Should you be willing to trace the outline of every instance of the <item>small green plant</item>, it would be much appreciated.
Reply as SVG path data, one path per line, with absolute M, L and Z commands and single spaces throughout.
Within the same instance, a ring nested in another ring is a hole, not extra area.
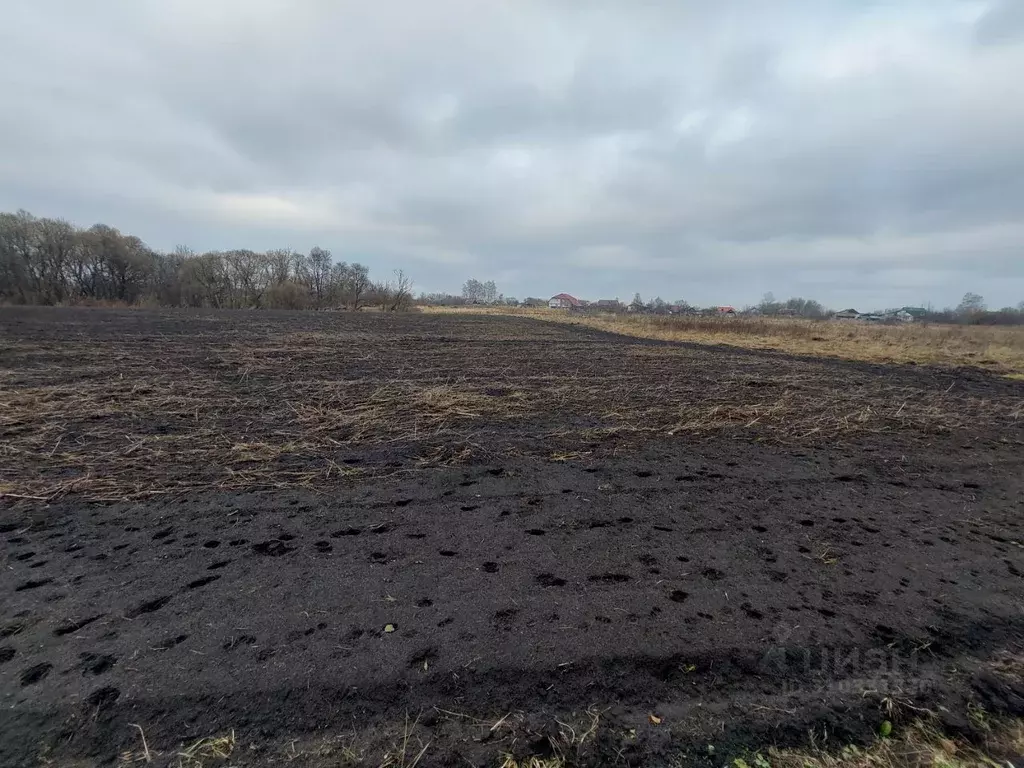
M 772 768 L 770 761 L 759 752 L 748 756 L 749 760 L 742 758 L 735 758 L 733 761 L 733 768 Z

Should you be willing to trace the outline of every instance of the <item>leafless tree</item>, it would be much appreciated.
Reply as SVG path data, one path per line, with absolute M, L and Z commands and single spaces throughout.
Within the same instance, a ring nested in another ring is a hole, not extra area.
M 185 266 L 185 280 L 196 287 L 195 296 L 199 299 L 195 306 L 207 306 L 215 308 L 228 307 L 231 288 L 222 254 L 215 252 L 210 252 L 189 260 Z
M 359 309 L 371 285 L 368 267 L 354 262 L 349 268 L 349 290 L 350 308 L 355 311 Z
M 8 213 L 0 213 L 0 297 L 24 303 L 33 299 L 29 276 L 29 263 L 32 256 L 32 225 L 31 216 L 25 211 L 20 211 L 14 214 Z
M 40 255 L 39 241 L 40 229 L 38 220 L 26 211 L 20 210 L 14 214 L 4 214 L 0 221 L 0 260 L 4 274 L 9 275 L 14 282 L 9 289 L 5 283 L 4 292 L 10 298 L 16 296 L 23 302 L 45 302 L 47 292 L 45 282 L 47 277 L 44 263 Z
M 287 282 L 292 276 L 292 268 L 294 261 L 294 254 L 288 249 L 269 250 L 266 254 L 270 276 L 271 284 L 278 285 Z
M 68 296 L 66 275 L 68 267 L 79 244 L 77 234 L 73 226 L 65 220 L 44 218 L 37 221 L 37 238 L 38 270 L 40 278 L 40 293 L 46 303 L 56 303 L 64 301 Z
M 399 311 L 408 309 L 411 303 L 412 295 L 412 282 L 402 269 L 394 270 L 395 279 L 391 285 L 389 304 L 389 311 Z
M 314 306 L 318 309 L 323 308 L 329 291 L 331 272 L 331 252 L 315 246 L 311 249 L 308 259 L 308 276 L 310 289 Z
M 23 303 L 52 303 L 96 300 L 135 303 L 145 300 L 171 306 L 230 308 L 303 308 L 345 304 L 357 310 L 371 297 L 370 269 L 358 263 L 332 265 L 331 252 L 315 246 L 308 256 L 284 248 L 263 253 L 242 249 L 199 254 L 181 245 L 168 255 L 155 252 L 138 238 L 101 223 L 82 231 L 65 220 L 36 217 L 26 211 L 0 214 L 0 300 Z M 393 284 L 389 307 L 402 308 L 411 303 L 411 283 L 400 270 Z
M 964 296 L 956 310 L 959 315 L 966 317 L 980 313 L 985 311 L 986 307 L 983 297 L 981 295 L 971 292 L 967 292 Z
M 236 307 L 261 308 L 264 295 L 270 283 L 270 271 L 266 255 L 247 250 L 234 250 L 224 254 L 229 279 L 233 289 L 232 305 Z
M 463 284 L 462 293 L 463 298 L 470 302 L 481 302 L 485 300 L 486 296 L 486 292 L 484 284 L 474 278 L 470 278 Z

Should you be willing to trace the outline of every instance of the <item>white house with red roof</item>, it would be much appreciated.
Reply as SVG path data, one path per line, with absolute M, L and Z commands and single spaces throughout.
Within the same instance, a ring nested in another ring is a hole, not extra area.
M 561 293 L 552 297 L 548 303 L 549 308 L 556 309 L 571 309 L 580 307 L 582 303 L 578 299 L 566 293 Z

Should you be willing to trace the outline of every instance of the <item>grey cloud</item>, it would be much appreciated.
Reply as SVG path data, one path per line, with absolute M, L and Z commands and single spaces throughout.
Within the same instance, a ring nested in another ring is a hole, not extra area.
M 975 31 L 978 42 L 984 45 L 1006 43 L 1021 40 L 1024 36 L 1024 5 L 1018 0 L 993 0 L 990 6 L 976 23 Z
M 974 278 L 993 304 L 1024 299 L 1024 265 L 1012 254 L 1024 208 L 1024 87 L 1014 73 L 1024 67 L 1024 17 L 1015 1 L 993 3 L 976 22 L 959 0 L 924 0 L 863 10 L 849 2 L 595 3 L 543 0 L 503 3 L 445 0 L 430 4 L 263 0 L 179 3 L 39 0 L 19 8 L 0 38 L 0 78 L 9 102 L 0 120 L 0 205 L 89 222 L 100 218 L 166 249 L 181 241 L 203 248 L 321 245 L 382 270 L 408 265 L 422 288 L 456 290 L 469 271 L 481 278 L 503 276 L 505 293 L 677 293 L 695 301 L 753 301 L 766 289 L 781 294 L 811 290 L 836 305 L 875 294 L 877 306 L 913 301 L 955 302 Z

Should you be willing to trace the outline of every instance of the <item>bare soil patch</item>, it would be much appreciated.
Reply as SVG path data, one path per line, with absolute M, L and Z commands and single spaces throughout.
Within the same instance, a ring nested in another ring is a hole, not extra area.
M 884 718 L 900 726 L 930 708 L 964 734 L 978 729 L 967 712 L 1024 714 L 1019 668 L 1024 565 L 1022 384 L 971 371 L 879 366 L 648 342 L 520 318 L 4 309 L 0 311 L 0 532 L 6 577 L 0 582 L 0 765 L 115 763 L 148 750 L 162 763 L 229 750 L 231 765 L 437 765 L 495 765 L 532 756 L 583 765 L 724 764 L 750 746 L 806 744 L 809 728 L 832 744 L 870 740 Z

